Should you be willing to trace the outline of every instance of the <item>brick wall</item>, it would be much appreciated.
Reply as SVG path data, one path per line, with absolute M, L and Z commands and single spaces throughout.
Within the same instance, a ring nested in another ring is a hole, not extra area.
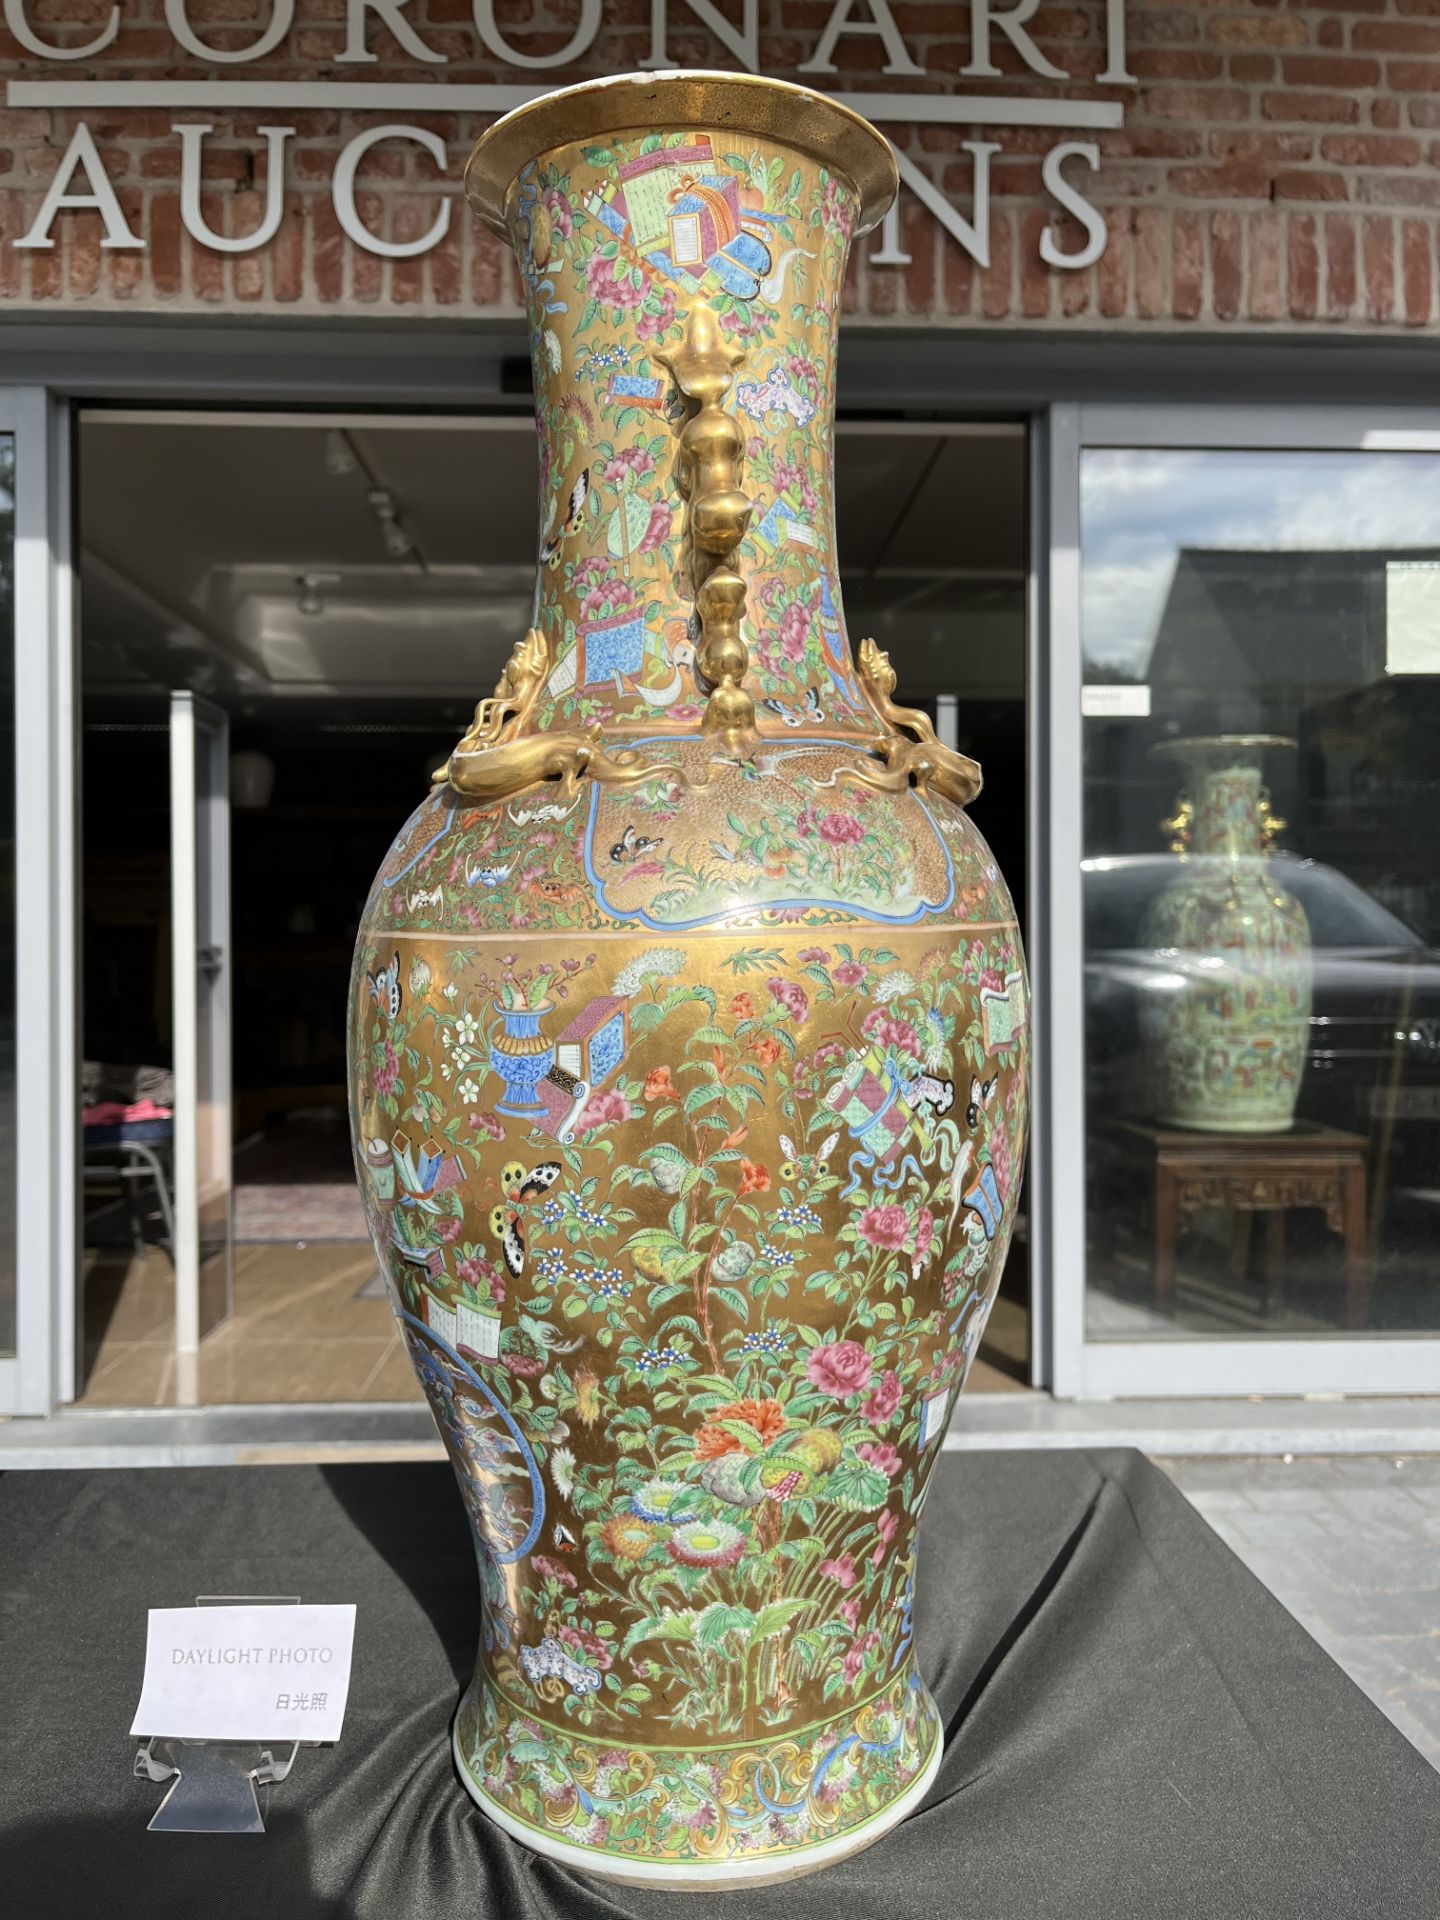
M 819 85 L 1114 100 L 1124 105 L 1124 129 L 1086 134 L 1051 128 L 886 127 L 898 144 L 972 220 L 975 162 L 965 142 L 990 140 L 990 263 L 982 268 L 911 194 L 902 200 L 903 267 L 856 262 L 846 301 L 860 318 L 1005 326 L 1409 330 L 1434 324 L 1440 164 L 1440 0 L 1131 0 L 1127 9 L 1130 86 L 1102 86 L 1104 0 L 1043 5 L 1028 27 L 1040 51 L 1073 77 L 1068 87 L 1032 75 L 1001 33 L 992 36 L 1000 80 L 967 79 L 970 6 L 943 0 L 893 0 L 893 18 L 927 77 L 879 77 L 875 38 L 841 38 L 833 56 L 840 72 Z M 426 234 L 484 120 L 450 113 L 86 109 L 82 112 L 0 108 L 0 311 L 226 311 L 405 316 L 514 315 L 518 283 L 502 250 L 457 206 L 444 240 L 420 258 L 379 259 L 344 234 L 331 195 L 336 154 L 364 128 L 398 120 L 432 130 L 448 148 L 445 174 L 412 142 L 373 147 L 358 172 L 357 210 L 371 232 L 394 242 Z M 371 16 L 372 65 L 334 65 L 344 41 L 344 0 L 300 0 L 286 42 L 258 62 L 208 67 L 175 47 L 160 0 L 123 0 L 119 38 L 93 61 L 38 60 L 0 29 L 6 75 L 40 81 L 172 79 L 563 82 L 640 64 L 649 50 L 649 0 L 604 0 L 604 27 L 583 62 L 545 75 L 488 59 L 465 0 L 411 0 L 404 17 L 449 64 L 438 68 L 409 59 Z M 88 124 L 124 215 L 144 250 L 106 250 L 98 213 L 60 211 L 51 251 L 18 250 L 79 120 Z M 178 122 L 208 121 L 200 212 L 213 231 L 235 238 L 256 231 L 265 203 L 265 125 L 289 125 L 283 219 L 275 238 L 255 252 L 224 254 L 198 243 L 181 224 Z M 1067 175 L 1103 215 L 1109 233 L 1102 258 L 1078 272 L 1044 265 L 1040 236 L 1073 253 L 1085 235 L 1043 189 L 1042 158 L 1058 141 L 1093 139 L 1102 155 L 1097 173 L 1071 163 Z M 793 76 L 833 13 L 832 0 L 761 0 L 762 71 Z M 497 0 L 499 27 L 533 53 L 564 45 L 581 14 L 578 0 Z M 270 0 L 188 0 L 193 29 L 217 48 L 249 46 L 270 20 Z M 33 30 L 59 47 L 91 40 L 109 15 L 111 0 L 26 0 Z M 676 0 L 668 42 L 674 64 L 726 65 L 727 56 Z

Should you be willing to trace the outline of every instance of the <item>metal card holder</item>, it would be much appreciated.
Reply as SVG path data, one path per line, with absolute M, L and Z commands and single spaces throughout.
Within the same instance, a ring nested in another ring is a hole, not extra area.
M 172 1784 L 146 1829 L 153 1832 L 216 1833 L 263 1833 L 265 1829 L 258 1788 L 283 1782 L 291 1771 L 301 1743 L 294 1742 L 280 1759 L 258 1742 L 200 1741 L 151 1735 L 136 1752 L 133 1768 L 134 1777 Z M 245 1605 L 299 1605 L 299 1596 L 197 1596 L 196 1606 Z

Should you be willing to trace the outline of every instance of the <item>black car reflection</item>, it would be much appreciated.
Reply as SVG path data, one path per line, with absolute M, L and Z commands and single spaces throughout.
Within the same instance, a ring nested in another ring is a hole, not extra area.
M 1371 1141 L 1373 1166 L 1382 1154 L 1390 1194 L 1440 1188 L 1440 953 L 1347 877 L 1332 867 L 1276 852 L 1269 863 L 1275 879 L 1300 901 L 1309 922 L 1314 947 L 1313 994 L 1308 1055 L 1295 1117 L 1364 1134 Z M 1087 1088 L 1092 1119 L 1124 1116 L 1149 1118 L 1140 1039 L 1140 1007 L 1176 992 L 1183 983 L 1173 957 L 1139 943 L 1150 901 L 1176 878 L 1176 860 L 1167 854 L 1094 858 L 1083 863 Z

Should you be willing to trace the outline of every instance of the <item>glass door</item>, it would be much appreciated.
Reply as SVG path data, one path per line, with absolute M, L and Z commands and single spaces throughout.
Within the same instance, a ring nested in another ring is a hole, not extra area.
M 182 1405 L 196 1401 L 199 1343 L 230 1315 L 232 1287 L 231 1017 L 228 723 L 223 713 L 189 691 L 175 691 L 170 702 L 171 825 L 173 975 L 175 1243 L 177 1397 Z
M 1424 825 L 1440 794 L 1440 432 L 1358 416 L 1082 410 L 1068 455 L 1070 595 L 1051 644 L 1074 649 L 1068 690 L 1052 684 L 1053 718 L 1081 804 L 1056 867 L 1055 925 L 1074 929 L 1076 966 L 1062 987 L 1080 1072 L 1051 1096 L 1067 1104 L 1073 1199 L 1083 1220 L 1083 1261 L 1056 1272 L 1074 1345 L 1056 1380 L 1082 1392 L 1410 1392 L 1440 1387 L 1440 1290 L 1433 1263 L 1440 1218 L 1440 852 Z

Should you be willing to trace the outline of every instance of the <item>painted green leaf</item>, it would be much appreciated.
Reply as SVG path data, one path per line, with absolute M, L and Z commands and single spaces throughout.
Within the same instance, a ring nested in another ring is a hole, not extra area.
M 834 1505 L 854 1511 L 874 1511 L 884 1506 L 889 1490 L 889 1483 L 885 1475 L 862 1460 L 847 1447 L 840 1461 L 817 1490 L 820 1497 Z
M 597 167 L 604 167 L 614 164 L 615 155 L 612 150 L 603 146 L 591 146 L 584 149 L 584 156 L 588 164 Z
M 722 1285 L 712 1288 L 712 1296 L 725 1304 L 740 1320 L 749 1321 L 749 1302 L 735 1286 Z
M 719 1646 L 727 1634 L 734 1631 L 749 1637 L 756 1625 L 756 1617 L 748 1608 L 733 1606 L 717 1601 L 706 1607 L 695 1620 L 694 1644 L 708 1651 Z
M 781 1632 L 793 1617 L 811 1604 L 803 1598 L 783 1597 L 764 1606 L 756 1617 L 751 1634 L 752 1639 L 759 1640 Z
M 646 1639 L 676 1640 L 691 1644 L 695 1643 L 697 1615 L 692 1609 L 681 1612 L 653 1616 L 635 1623 L 628 1631 L 620 1649 L 622 1658 L 637 1644 Z

